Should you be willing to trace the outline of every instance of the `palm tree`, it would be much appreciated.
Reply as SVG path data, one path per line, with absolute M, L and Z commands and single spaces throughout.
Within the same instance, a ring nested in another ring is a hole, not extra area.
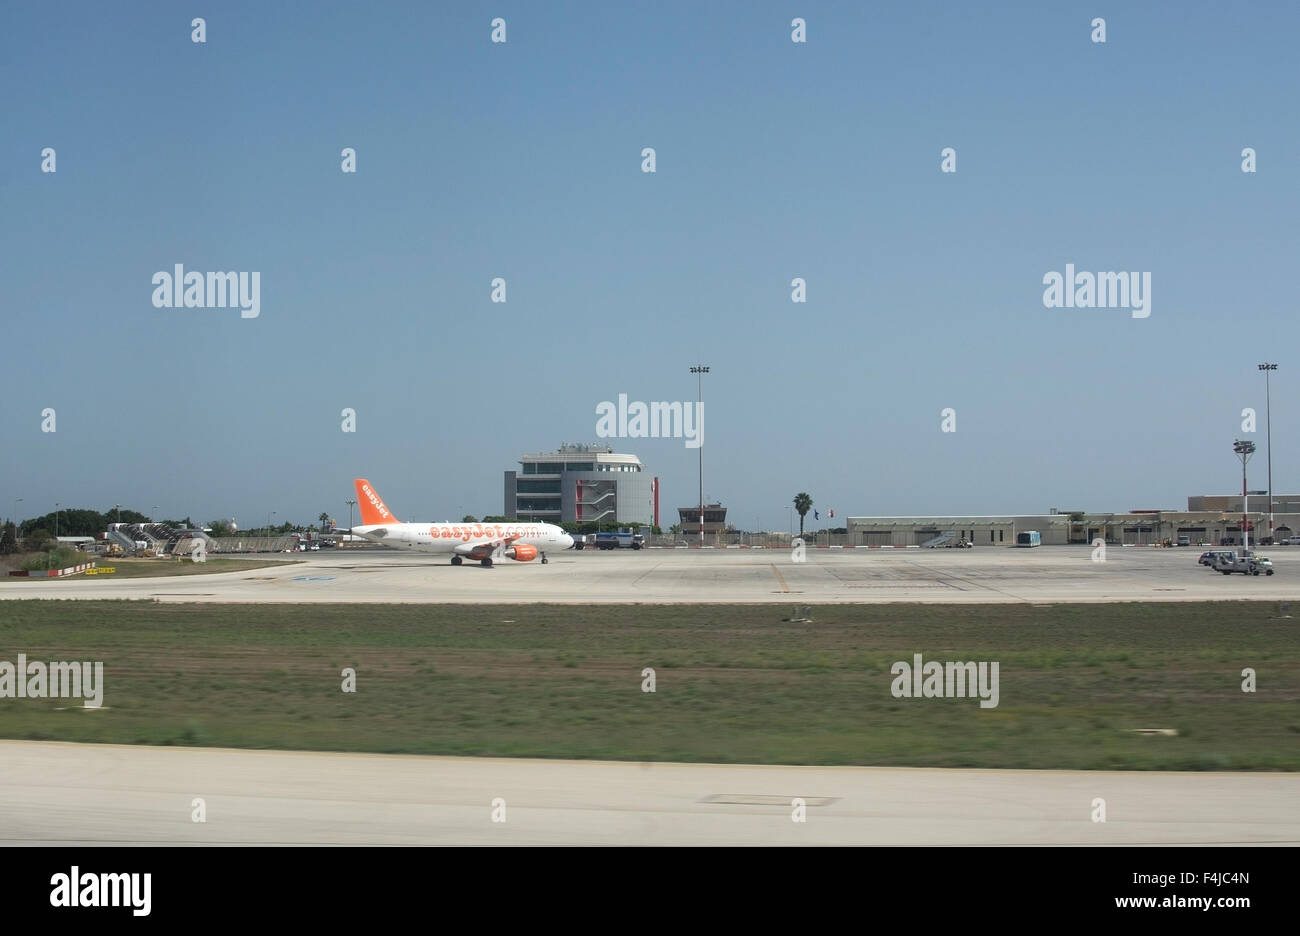
M 801 492 L 794 497 L 793 502 L 794 506 L 800 517 L 800 539 L 804 534 L 804 520 L 807 513 L 812 507 L 814 502 L 807 493 Z
M 327 512 L 322 512 L 318 518 L 321 525 L 321 532 L 324 533 L 327 531 L 327 526 L 330 518 Z

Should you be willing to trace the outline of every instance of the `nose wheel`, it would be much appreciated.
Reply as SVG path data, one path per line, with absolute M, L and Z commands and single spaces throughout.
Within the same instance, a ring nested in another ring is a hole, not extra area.
M 548 561 L 544 552 L 542 552 L 541 555 L 541 564 L 547 564 Z

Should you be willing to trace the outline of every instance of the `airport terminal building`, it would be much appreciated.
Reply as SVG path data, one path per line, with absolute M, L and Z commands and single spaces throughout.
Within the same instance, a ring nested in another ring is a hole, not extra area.
M 1054 510 L 1046 514 L 902 517 L 847 517 L 846 546 L 901 546 L 944 545 L 945 533 L 978 546 L 1015 546 L 1019 532 L 1038 531 L 1043 545 L 1087 544 L 1099 539 L 1113 545 L 1151 545 L 1186 537 L 1190 545 L 1240 545 L 1242 538 L 1242 495 L 1189 496 L 1187 510 L 1148 509 L 1116 513 Z M 1273 538 L 1278 540 L 1300 534 L 1300 495 L 1275 495 Z M 1247 521 L 1252 543 L 1269 537 L 1268 499 L 1262 495 L 1249 497 Z
M 504 515 L 512 519 L 552 522 L 602 522 L 628 526 L 659 523 L 659 484 L 635 455 L 615 453 L 610 446 L 598 444 L 564 443 L 554 452 L 527 454 L 520 457 L 520 471 L 504 471 Z

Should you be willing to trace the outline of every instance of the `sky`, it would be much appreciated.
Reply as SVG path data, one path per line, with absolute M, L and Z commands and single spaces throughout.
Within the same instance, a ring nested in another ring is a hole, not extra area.
M 433 521 L 502 512 L 503 471 L 564 441 L 600 441 L 639 456 L 661 483 L 664 524 L 697 498 L 699 453 L 679 439 L 597 439 L 596 408 L 603 401 L 695 401 L 694 364 L 705 364 L 703 488 L 739 528 L 787 529 L 787 504 L 802 490 L 837 517 L 1185 508 L 1187 495 L 1238 490 L 1237 436 L 1258 441 L 1250 488 L 1265 488 L 1265 382 L 1255 365 L 1272 360 L 1274 491 L 1299 491 L 1295 277 L 1300 201 L 1300 75 L 1294 66 L 1300 7 L 1292 3 L 800 3 L 262 3 L 8 4 L 0 31 L 0 268 L 5 288 L 0 405 L 0 514 L 40 515 L 62 505 L 130 507 L 162 516 L 310 523 L 324 510 L 345 523 L 354 477 L 367 477 L 401 519 Z M 259 273 L 258 317 L 230 308 L 155 308 L 153 275 L 179 264 L 187 270 Z M 1066 269 L 1151 273 L 1149 317 L 1120 308 L 1045 308 L 1043 276 Z M 1258 431 L 1242 433 L 1244 408 L 1258 409 Z M 793 18 L 805 19 L 807 42 L 791 42 Z M 192 17 L 205 18 L 205 43 L 192 42 Z M 945 146 L 956 150 L 956 172 L 940 171 Z M 491 42 L 493 18 L 506 20 L 506 42 Z M 1256 150 L 1257 172 L 1242 172 L 1243 148 Z M 1106 42 L 1092 42 L 1094 17 L 1105 17 Z M 806 281 L 806 302 L 791 302 L 794 278 Z M 506 280 L 506 302 L 491 301 L 495 277 Z M 354 148 L 356 172 L 342 172 L 343 148 Z M 55 172 L 41 172 L 46 146 L 55 149 Z

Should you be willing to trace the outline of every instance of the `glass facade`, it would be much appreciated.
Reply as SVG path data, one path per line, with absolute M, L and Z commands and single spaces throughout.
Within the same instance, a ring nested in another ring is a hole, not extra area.
M 543 497 L 521 496 L 517 498 L 517 508 L 519 512 L 530 511 L 558 511 L 562 508 L 558 497 Z
M 560 494 L 560 487 L 561 483 L 559 479 L 551 480 L 528 480 L 520 479 L 517 483 L 517 492 L 521 494 L 526 493 L 549 494 Z

